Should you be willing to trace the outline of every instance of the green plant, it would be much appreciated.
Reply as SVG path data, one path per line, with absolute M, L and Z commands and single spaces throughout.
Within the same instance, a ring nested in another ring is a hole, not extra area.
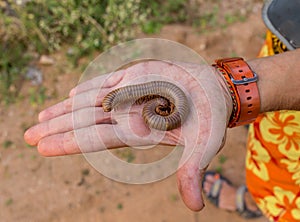
M 147 14 L 140 11 L 140 0 L 129 0 L 125 1 L 117 0 L 107 0 L 103 1 L 97 0 L 89 0 L 85 1 L 71 0 L 58 1 L 50 0 L 42 0 L 38 1 L 31 1 L 26 4 L 24 8 L 16 7 L 16 9 L 25 26 L 32 31 L 36 50 L 41 51 L 46 51 L 50 52 L 61 48 L 63 43 L 70 43 L 79 48 L 79 52 L 83 54 L 95 49 L 102 49 L 122 41 L 132 38 L 135 31 L 135 27 L 139 26 L 146 18 Z
M 151 0 L 147 1 L 137 0 L 88 0 L 84 1 L 74 0 L 43 0 L 25 1 L 21 4 L 16 4 L 21 1 L 9 0 L 0 0 L 0 100 L 7 104 L 14 101 L 18 94 L 23 78 L 28 63 L 36 52 L 39 54 L 46 54 L 51 53 L 62 48 L 63 44 L 72 47 L 72 52 L 68 56 L 75 64 L 80 57 L 90 54 L 95 50 L 104 50 L 116 44 L 133 38 L 139 29 L 147 33 L 157 33 L 165 23 L 180 23 L 193 24 L 205 30 L 216 25 L 219 21 L 219 0 L 211 10 L 205 10 L 202 14 L 198 12 L 199 3 L 193 3 L 183 0 Z M 243 19 L 240 15 L 231 16 L 226 14 L 225 20 L 229 23 Z M 43 102 L 44 98 L 36 98 L 39 102 L 35 100 L 33 104 Z
M 84 169 L 81 171 L 83 177 L 84 176 L 88 176 L 90 172 L 90 170 L 88 169 Z
M 42 86 L 40 87 L 34 88 L 30 88 L 29 91 L 29 99 L 32 106 L 42 105 L 45 101 L 47 96 L 46 95 L 46 88 Z
M 31 160 L 35 160 L 37 157 L 37 155 L 31 155 Z
M 221 164 L 221 165 L 225 163 L 226 162 L 228 158 L 224 155 L 221 154 L 218 159 L 219 160 L 219 164 Z
M 6 200 L 5 203 L 6 206 L 9 206 L 13 204 L 13 200 L 14 199 L 10 198 Z
M 33 146 L 26 143 L 25 146 L 30 149 L 35 148 L 37 146 Z
M 21 77 L 20 73 L 24 72 L 24 68 L 30 58 L 23 52 L 26 51 L 26 47 L 24 43 L 24 39 L 26 35 L 23 24 L 19 19 L 12 15 L 8 14 L 10 9 L 8 5 L 5 1 L 0 1 L 0 61 L 0 102 L 7 104 L 14 101 L 15 97 L 17 96 L 19 83 Z
M 159 32 L 163 24 L 172 23 L 184 22 L 187 21 L 189 14 L 187 11 L 187 1 L 183 0 L 164 0 L 166 1 L 158 0 L 152 0 L 148 1 L 142 1 L 141 4 L 141 8 L 143 8 L 147 13 L 149 15 L 147 20 L 142 24 L 142 29 L 144 33 L 150 34 Z
M 123 204 L 122 203 L 118 203 L 117 208 L 117 209 L 122 210 L 123 208 Z
M 179 200 L 179 198 L 177 194 L 173 194 L 170 196 L 170 200 L 173 202 L 175 202 Z
M 129 148 L 125 148 L 117 150 L 116 151 L 116 155 L 125 161 L 129 163 L 132 163 L 135 159 L 136 158 L 133 151 Z
M 199 14 L 198 17 L 193 20 L 193 26 L 198 27 L 200 27 L 201 31 L 206 30 L 213 27 L 216 27 L 218 23 L 218 19 L 219 9 L 218 5 L 215 5 L 212 9 L 212 10 Z
M 221 174 L 222 174 L 223 170 L 223 166 L 227 160 L 228 158 L 225 156 L 221 154 L 218 158 L 218 166 L 217 164 L 215 171 Z
M 17 157 L 19 158 L 23 158 L 24 156 L 23 152 L 22 154 L 21 152 L 20 155 L 19 153 Z
M 6 149 L 12 146 L 13 144 L 14 143 L 10 140 L 5 140 L 3 144 L 3 147 Z
M 228 25 L 232 24 L 236 22 L 241 21 L 241 22 L 245 21 L 246 17 L 240 14 L 236 13 L 234 14 L 225 14 L 225 20 Z
M 89 0 L 85 1 L 71 0 L 55 1 L 57 0 L 44 0 L 28 1 L 20 6 L 13 0 L 0 1 L 0 48 L 1 52 L 0 57 L 0 100 L 4 101 L 7 103 L 13 102 L 19 90 L 19 86 L 18 82 L 22 81 L 28 63 L 31 58 L 27 52 L 50 53 L 61 48 L 62 44 L 72 44 L 75 49 L 75 60 L 84 55 L 89 53 L 94 50 L 103 50 L 119 42 L 132 38 L 136 30 L 146 19 L 147 15 L 147 11 L 141 11 L 140 4 L 140 0 Z

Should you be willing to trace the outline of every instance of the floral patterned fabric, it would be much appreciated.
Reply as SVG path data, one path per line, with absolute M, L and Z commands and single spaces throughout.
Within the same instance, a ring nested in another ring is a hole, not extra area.
M 249 128 L 246 162 L 246 176 L 247 186 L 254 198 L 257 204 L 265 215 L 270 221 L 287 222 L 300 221 L 300 112 L 290 111 L 280 111 L 267 113 L 260 115 L 257 119 Z M 266 41 L 259 55 L 260 57 L 272 55 L 286 51 L 286 48 L 271 32 L 267 31 Z

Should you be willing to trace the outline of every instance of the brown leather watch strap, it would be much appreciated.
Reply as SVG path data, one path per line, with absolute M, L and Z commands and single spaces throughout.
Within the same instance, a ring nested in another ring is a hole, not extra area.
M 232 88 L 233 95 L 234 93 L 236 97 L 235 99 L 237 103 L 236 113 L 232 116 L 234 120 L 229 122 L 229 127 L 244 125 L 253 122 L 258 115 L 260 111 L 260 101 L 258 89 L 257 84 L 257 76 L 250 68 L 243 58 L 238 57 L 234 58 L 229 58 L 219 59 L 214 62 L 216 62 L 215 66 L 219 68 Z

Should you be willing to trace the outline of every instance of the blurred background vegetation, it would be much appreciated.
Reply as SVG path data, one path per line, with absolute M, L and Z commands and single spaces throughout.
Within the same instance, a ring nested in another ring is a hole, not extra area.
M 45 54 L 48 54 L 61 49 L 62 46 L 67 45 L 71 46 L 72 51 L 68 56 L 75 65 L 79 58 L 96 50 L 101 51 L 116 44 L 133 38 L 137 32 L 152 33 L 158 32 L 164 24 L 173 23 L 183 23 L 207 29 L 216 25 L 217 21 L 218 5 L 205 12 L 199 13 L 198 6 L 199 2 L 195 1 L 177 0 L 149 0 L 145 1 L 139 0 L 87 0 L 83 1 L 75 0 L 37 0 L 33 1 L 27 0 L 0 0 L 0 100 L 0 104 L 8 104 L 14 101 L 18 94 L 20 83 L 25 79 L 25 75 L 29 62 L 33 59 Z M 231 23 L 238 19 L 244 19 L 239 15 L 227 15 L 221 20 L 227 23 Z M 215 0 L 216 4 L 221 1 Z

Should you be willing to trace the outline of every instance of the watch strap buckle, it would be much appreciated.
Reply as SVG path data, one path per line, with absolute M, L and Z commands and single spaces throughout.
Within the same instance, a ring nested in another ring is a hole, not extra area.
M 256 82 L 257 82 L 258 78 L 257 74 L 254 72 L 253 71 L 253 76 L 254 77 L 250 78 L 245 77 L 240 80 L 238 80 L 234 79 L 232 75 L 230 75 L 231 80 L 234 85 L 242 85 L 251 83 Z

